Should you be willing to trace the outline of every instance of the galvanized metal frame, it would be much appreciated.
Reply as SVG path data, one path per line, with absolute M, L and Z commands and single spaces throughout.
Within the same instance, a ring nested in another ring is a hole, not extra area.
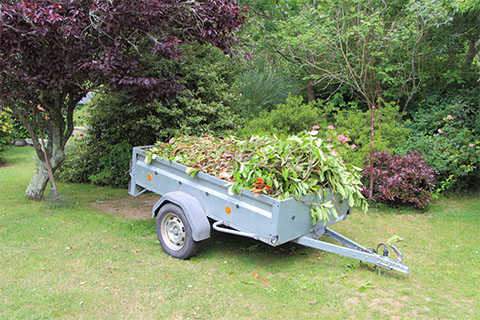
M 403 256 L 399 250 L 395 246 L 391 245 L 392 249 L 397 253 L 398 259 L 394 260 L 388 257 L 377 254 L 373 250 L 365 248 L 357 243 L 328 228 L 325 228 L 325 235 L 340 243 L 345 245 L 346 247 L 318 240 L 309 235 L 303 236 L 292 241 L 296 243 L 317 249 L 333 253 L 355 259 L 370 263 L 389 270 L 392 269 L 405 273 L 410 273 L 410 268 L 402 263 Z

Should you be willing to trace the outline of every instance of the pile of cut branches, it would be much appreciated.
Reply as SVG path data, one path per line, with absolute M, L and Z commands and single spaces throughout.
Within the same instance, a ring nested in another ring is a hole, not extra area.
M 166 143 L 158 143 L 153 147 L 147 150 L 145 162 L 149 163 L 158 156 L 187 166 L 187 172 L 193 176 L 200 171 L 228 181 L 230 194 L 241 193 L 244 188 L 257 194 L 265 194 L 273 198 L 282 199 L 293 197 L 302 200 L 309 196 L 317 194 L 319 199 L 325 199 L 325 193 L 328 189 L 346 199 L 351 207 L 357 207 L 365 211 L 369 208 L 366 201 L 361 193 L 360 168 L 345 164 L 338 153 L 332 150 L 332 146 L 313 135 L 306 133 L 296 136 L 292 136 L 285 139 L 279 139 L 275 137 L 252 137 L 249 141 L 238 140 L 234 138 L 221 139 L 209 136 L 196 137 L 190 136 L 183 136 L 175 138 Z M 306 202 L 310 207 L 313 223 L 319 220 L 326 221 L 330 213 L 337 216 L 334 204 L 325 200 L 313 203 Z
M 158 156 L 187 166 L 187 172 L 193 176 L 200 171 L 217 177 L 221 179 L 233 182 L 233 173 L 235 169 L 238 151 L 237 145 L 238 141 L 234 139 L 221 139 L 214 137 L 205 135 L 200 137 L 184 135 L 173 139 L 166 143 L 159 143 L 147 150 L 145 162 L 149 163 Z

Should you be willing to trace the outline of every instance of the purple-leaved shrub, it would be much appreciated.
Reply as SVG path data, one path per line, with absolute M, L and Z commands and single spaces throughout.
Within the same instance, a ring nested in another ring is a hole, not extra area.
M 417 151 L 404 155 L 392 155 L 387 151 L 375 152 L 375 157 L 373 171 L 374 182 L 373 193 L 373 200 L 392 205 L 409 205 L 421 209 L 425 208 L 429 204 L 432 199 L 432 192 L 436 186 L 434 184 L 436 171 L 426 164 L 424 157 L 420 155 Z M 364 178 L 368 179 L 370 172 L 370 166 L 367 158 L 363 174 Z M 368 196 L 368 188 L 364 186 L 363 193 Z

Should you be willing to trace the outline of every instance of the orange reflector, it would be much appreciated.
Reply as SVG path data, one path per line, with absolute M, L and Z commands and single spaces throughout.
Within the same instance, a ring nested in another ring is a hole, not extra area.
M 148 173 L 147 178 L 149 181 L 152 179 L 152 175 L 150 174 L 149 175 Z
M 228 205 L 225 209 L 226 213 L 229 214 L 231 213 L 231 209 Z

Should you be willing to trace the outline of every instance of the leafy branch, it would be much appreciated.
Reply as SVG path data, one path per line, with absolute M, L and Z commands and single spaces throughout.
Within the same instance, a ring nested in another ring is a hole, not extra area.
M 369 208 L 367 202 L 361 193 L 360 168 L 344 163 L 340 156 L 332 150 L 332 146 L 311 134 L 304 133 L 297 136 L 292 136 L 285 139 L 280 139 L 276 137 L 252 137 L 249 141 L 244 141 L 233 138 L 223 139 L 207 136 L 198 137 L 184 136 L 173 139 L 167 143 L 160 143 L 147 150 L 145 162 L 149 163 L 158 156 L 180 163 L 187 166 L 187 173 L 193 176 L 200 171 L 228 181 L 229 193 L 241 194 L 244 188 L 251 191 L 256 195 L 263 194 L 279 199 L 284 199 L 293 197 L 309 206 L 314 225 L 317 221 L 326 221 L 330 214 L 338 218 L 334 203 L 326 200 L 327 189 L 347 200 L 350 207 L 358 207 L 365 211 Z M 303 199 L 308 196 L 316 200 L 307 202 Z

